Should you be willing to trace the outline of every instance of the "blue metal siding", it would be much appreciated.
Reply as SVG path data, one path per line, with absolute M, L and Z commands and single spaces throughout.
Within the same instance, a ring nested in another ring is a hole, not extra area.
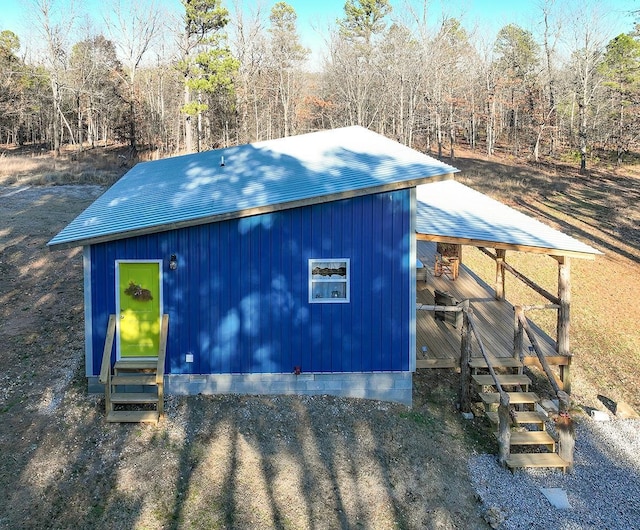
M 91 246 L 91 283 L 93 331 L 93 367 L 99 367 L 108 315 L 115 311 L 114 264 L 116 259 L 164 259 L 164 311 L 170 315 L 167 368 L 170 373 L 271 373 L 290 372 L 298 365 L 305 372 L 409 371 L 411 267 L 410 245 L 411 207 L 410 190 L 400 190 L 299 208 L 276 213 L 203 225 Z M 344 304 L 308 304 L 308 262 L 310 258 L 350 258 L 351 302 Z M 178 268 L 174 272 L 168 269 L 170 254 L 177 254 Z M 186 353 L 194 353 L 194 363 L 185 363 Z

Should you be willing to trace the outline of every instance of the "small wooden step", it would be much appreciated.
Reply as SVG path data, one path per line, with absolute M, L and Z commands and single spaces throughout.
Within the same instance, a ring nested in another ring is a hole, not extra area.
M 512 374 L 497 374 L 497 379 L 501 386 L 518 386 L 516 385 L 524 386 L 528 389 L 529 385 L 531 384 L 531 380 L 526 375 Z M 479 386 L 494 386 L 495 382 L 491 375 L 482 375 L 476 374 L 471 377 Z
M 158 395 L 154 392 L 129 392 L 125 393 L 111 393 L 111 402 L 117 404 L 135 404 L 158 403 Z
M 495 357 L 489 359 L 493 367 L 519 368 L 523 368 L 523 364 L 519 359 L 512 357 Z M 472 357 L 469 362 L 469 366 L 472 368 L 487 368 L 487 364 L 484 357 Z
M 106 422 L 133 422 L 138 423 L 142 422 L 147 423 L 157 423 L 159 419 L 159 413 L 156 411 L 110 411 L 107 415 Z
M 534 392 L 506 392 L 510 399 L 510 404 L 514 405 L 527 404 L 533 404 L 539 401 L 539 397 Z M 491 393 L 480 393 L 479 395 L 484 404 L 495 404 L 499 403 L 500 395 L 496 391 Z
M 520 454 L 511 454 L 506 463 L 510 469 L 521 468 L 561 468 L 565 473 L 570 464 L 565 461 L 556 453 L 522 453 Z
M 555 440 L 549 435 L 547 431 L 525 431 L 521 432 L 515 431 L 511 431 L 510 446 L 530 446 L 541 445 L 546 447 L 552 454 L 555 450 Z
M 459 362 L 454 359 L 451 358 L 447 359 L 416 359 L 416 369 L 454 369 L 459 367 Z
M 111 379 L 111 384 L 115 386 L 116 385 L 156 385 L 156 374 L 128 374 L 124 375 L 120 375 L 114 376 Z
M 114 371 L 117 375 L 119 371 L 134 371 L 151 370 L 155 371 L 157 368 L 157 359 L 152 359 L 148 360 L 146 359 L 144 360 L 121 360 L 117 361 L 114 365 Z
M 538 412 L 528 411 L 516 411 L 515 413 L 518 423 L 522 425 L 537 425 L 541 430 L 545 430 L 545 417 Z M 499 423 L 498 414 L 497 412 L 486 412 L 486 415 L 490 422 L 496 425 Z

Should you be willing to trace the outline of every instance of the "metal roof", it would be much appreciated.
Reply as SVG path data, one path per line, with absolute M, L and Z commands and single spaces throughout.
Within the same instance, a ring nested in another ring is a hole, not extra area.
M 347 127 L 137 164 L 47 244 L 51 247 L 60 248 L 125 238 L 137 235 L 278 210 L 389 190 L 412 187 L 428 180 L 457 172 L 455 168 L 362 127 Z
M 472 244 L 479 246 L 483 245 L 518 250 L 547 253 L 553 255 L 575 255 L 579 257 L 592 257 L 601 252 L 512 208 L 454 180 L 423 184 L 417 187 L 417 211 L 416 230 L 418 234 L 429 235 L 429 239 Z

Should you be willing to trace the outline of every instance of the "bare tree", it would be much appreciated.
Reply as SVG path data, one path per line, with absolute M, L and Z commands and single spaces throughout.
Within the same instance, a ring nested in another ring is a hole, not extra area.
M 163 29 L 162 25 L 163 15 L 157 0 L 139 0 L 135 2 L 112 0 L 109 4 L 111 11 L 105 20 L 109 33 L 120 53 L 126 72 L 125 80 L 128 86 L 127 102 L 129 107 L 128 126 L 128 137 L 130 148 L 134 155 L 137 149 L 136 113 L 137 109 L 136 75 L 143 59 Z
M 573 89 L 573 96 L 578 108 L 578 144 L 580 156 L 580 173 L 586 173 L 588 152 L 591 142 L 589 137 L 590 125 L 590 120 L 594 118 L 595 105 L 602 91 L 602 77 L 599 70 L 599 66 L 604 57 L 605 46 L 611 35 L 607 14 L 602 9 L 600 5 L 594 2 L 586 1 L 581 2 L 570 23 L 570 35 L 571 57 L 569 65 L 569 74 Z
M 544 72 L 543 77 L 546 90 L 546 108 L 542 111 L 541 116 L 537 124 L 538 132 L 533 151 L 535 160 L 538 161 L 540 146 L 545 130 L 549 125 L 552 129 L 549 152 L 554 154 L 558 129 L 557 125 L 556 90 L 556 52 L 562 28 L 562 17 L 558 17 L 555 12 L 556 0 L 541 0 L 540 7 L 542 18 L 542 43 L 544 55 Z
M 269 31 L 271 35 L 269 50 L 269 55 L 278 104 L 281 116 L 282 126 L 278 128 L 278 136 L 288 136 L 296 133 L 295 111 L 298 104 L 298 100 L 302 98 L 302 80 L 301 69 L 310 51 L 302 46 L 297 30 L 297 15 L 294 9 L 288 4 L 284 2 L 278 2 L 273 7 L 269 16 L 270 24 Z
M 267 81 L 264 74 L 267 68 L 267 41 L 261 3 L 257 2 L 250 11 L 245 11 L 239 0 L 234 0 L 234 16 L 230 23 L 232 30 L 231 40 L 234 54 L 238 59 L 240 64 L 237 79 L 236 89 L 239 123 L 237 127 L 238 134 L 237 143 L 248 143 L 252 141 L 262 140 L 266 137 L 263 133 L 265 117 L 268 113 L 262 111 L 269 102 L 265 85 Z
M 75 15 L 73 11 L 73 5 L 65 11 L 65 17 L 59 11 L 63 8 L 54 0 L 33 0 L 32 6 L 37 29 L 41 36 L 46 47 L 45 60 L 50 79 L 52 99 L 52 139 L 54 156 L 60 156 L 61 140 L 60 122 L 65 120 L 61 108 L 63 81 L 68 58 L 68 41 L 75 22 Z

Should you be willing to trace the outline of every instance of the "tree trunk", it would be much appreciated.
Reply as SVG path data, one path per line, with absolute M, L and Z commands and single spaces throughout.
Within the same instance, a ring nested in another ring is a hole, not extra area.
M 454 111 L 454 106 L 451 102 L 449 109 L 449 130 L 450 152 L 450 159 L 454 161 L 455 155 L 454 149 L 455 139 L 455 134 Z
M 60 156 L 60 128 L 59 121 L 60 103 L 59 99 L 60 97 L 58 84 L 56 80 L 52 78 L 51 83 L 52 87 L 53 105 L 53 117 L 52 121 L 53 131 L 52 135 L 54 156 L 56 158 Z
M 185 128 L 185 145 L 187 153 L 193 152 L 193 139 L 191 119 L 191 115 L 185 112 L 185 118 L 184 122 Z M 185 106 L 189 104 L 190 100 L 190 90 L 186 83 L 188 81 L 188 77 L 185 77 L 184 98 L 184 102 Z
M 580 174 L 586 174 L 587 145 L 587 123 L 586 106 L 583 101 L 579 101 L 578 105 L 579 109 L 579 138 L 580 160 Z

